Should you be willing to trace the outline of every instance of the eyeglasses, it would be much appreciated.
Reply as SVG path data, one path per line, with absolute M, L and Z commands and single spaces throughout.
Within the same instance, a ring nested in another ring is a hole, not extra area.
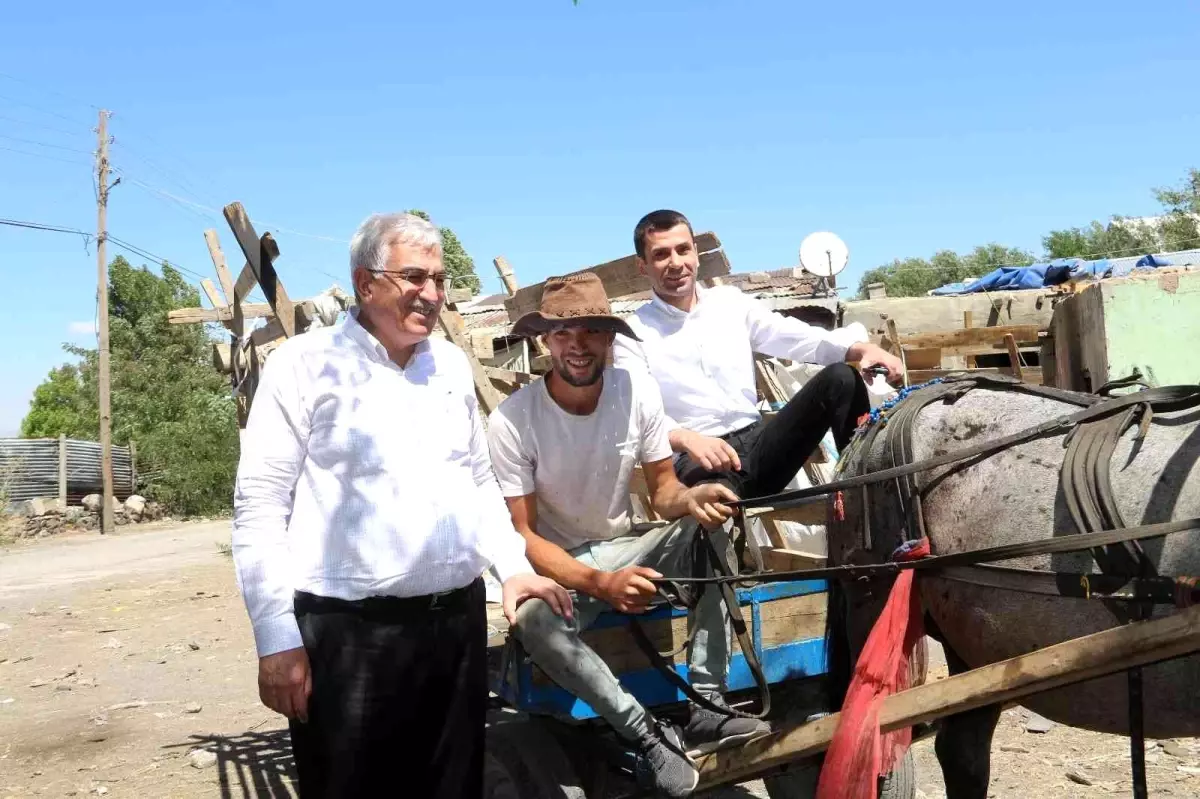
M 410 267 L 397 270 L 371 270 L 376 274 L 399 276 L 402 280 L 419 289 L 423 289 L 431 279 L 434 283 L 436 290 L 440 293 L 445 292 L 447 281 L 447 275 L 444 271 L 432 273 L 427 270 L 414 267 Z

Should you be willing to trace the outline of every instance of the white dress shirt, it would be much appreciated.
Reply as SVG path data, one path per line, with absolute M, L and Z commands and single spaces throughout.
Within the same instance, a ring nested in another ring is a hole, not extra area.
M 709 436 L 720 436 L 759 421 L 753 353 L 824 365 L 843 361 L 853 338 L 844 331 L 829 331 L 777 313 L 733 286 L 697 287 L 697 300 L 689 313 L 668 304 L 657 295 L 626 319 L 642 343 L 617 335 L 614 346 L 614 366 L 633 371 L 648 371 L 659 385 L 671 429 L 680 427 Z
M 451 343 L 436 338 L 421 342 L 404 369 L 390 360 L 384 347 L 351 316 L 343 324 L 298 335 L 275 350 L 264 368 L 243 436 L 235 490 L 233 549 L 239 586 L 250 616 L 260 657 L 303 645 L 293 611 L 294 590 L 353 601 L 375 595 L 418 596 L 467 586 L 493 564 L 501 580 L 533 570 L 525 557 L 524 540 L 515 530 L 493 474 L 467 356 Z

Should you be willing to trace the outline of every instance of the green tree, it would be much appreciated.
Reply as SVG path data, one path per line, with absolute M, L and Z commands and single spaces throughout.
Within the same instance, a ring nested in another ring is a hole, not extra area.
M 1026 251 L 991 243 L 977 247 L 964 257 L 950 250 L 937 251 L 930 259 L 916 258 L 896 259 L 892 263 L 870 270 L 863 275 L 859 285 L 859 296 L 865 297 L 867 286 L 874 283 L 884 283 L 888 297 L 901 297 L 920 296 L 937 287 L 986 274 L 999 266 L 1014 265 L 1026 265 L 1033 262 L 1033 256 Z
M 1200 169 L 1191 168 L 1182 184 L 1178 188 L 1156 189 L 1155 194 L 1157 199 L 1166 211 L 1166 217 L 1160 224 L 1159 232 L 1166 251 L 1200 248 Z
M 202 325 L 169 325 L 167 311 L 199 305 L 199 295 L 177 271 L 164 263 L 158 276 L 145 267 L 135 268 L 120 256 L 110 265 L 109 288 L 113 439 L 117 445 L 137 441 L 140 473 L 147 475 L 146 493 L 178 512 L 194 514 L 218 511 L 230 507 L 239 445 L 235 408 L 226 380 L 211 368 L 211 341 Z M 62 433 L 71 437 L 94 439 L 98 436 L 97 351 L 65 346 L 79 361 L 53 369 L 45 382 L 36 389 L 30 409 L 22 424 L 22 436 L 53 437 Z
M 1042 239 L 1047 258 L 1074 258 L 1095 259 L 1107 257 L 1122 257 L 1148 254 L 1162 249 L 1156 231 L 1147 225 L 1126 220 L 1120 217 L 1115 217 L 1107 226 L 1095 220 L 1087 228 L 1074 228 L 1052 231 Z
M 448 227 L 441 227 L 440 230 L 443 241 L 443 261 L 447 272 L 451 278 L 451 285 L 456 288 L 468 288 L 475 294 L 481 293 L 482 283 L 476 273 L 473 259 L 467 252 L 454 232 Z M 418 209 L 413 209 L 409 212 L 431 222 L 429 213 Z

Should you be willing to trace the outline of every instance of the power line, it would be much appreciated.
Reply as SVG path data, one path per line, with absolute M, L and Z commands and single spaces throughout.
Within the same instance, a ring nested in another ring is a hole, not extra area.
M 37 146 L 86 154 L 91 155 L 92 151 L 74 147 L 43 142 L 35 140 L 16 137 L 0 134 L 0 139 L 26 144 L 31 144 Z
M 0 100 L 6 100 L 9 102 L 47 114 L 71 123 L 77 124 L 78 120 L 56 112 L 25 101 L 20 100 L 4 95 L 0 95 Z
M 115 245 L 132 253 L 159 263 L 168 265 L 175 269 L 188 274 L 199 280 L 205 280 L 206 276 L 198 273 L 170 259 L 152 253 L 138 246 L 125 241 L 109 234 L 105 239 Z
M 56 95 L 70 102 L 85 106 L 92 110 L 102 110 L 97 106 L 77 98 L 71 97 L 59 91 L 36 84 L 26 79 L 22 78 L 6 73 L 0 72 L 0 76 L 16 82 L 21 83 L 44 92 Z
M 9 116 L 0 115 L 0 120 L 9 121 L 70 136 L 82 135 L 83 131 L 70 131 L 63 128 Z
M 86 162 L 66 159 L 42 153 L 31 152 L 15 148 L 0 145 L 0 150 L 11 152 L 22 155 L 76 165 L 91 166 Z

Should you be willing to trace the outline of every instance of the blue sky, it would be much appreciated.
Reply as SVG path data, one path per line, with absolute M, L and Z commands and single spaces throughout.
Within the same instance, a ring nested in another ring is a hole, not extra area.
M 1049 229 L 1157 210 L 1150 188 L 1176 182 L 1200 160 L 1200 11 L 1193 3 L 1060 2 L 954 3 L 637 2 L 633 0 L 401 3 L 117 2 L 9 3 L 0 37 L 0 217 L 93 230 L 96 216 L 88 167 L 97 107 L 112 109 L 113 161 L 125 177 L 110 198 L 110 232 L 206 277 L 213 274 L 201 232 L 217 226 L 232 263 L 237 246 L 215 210 L 236 199 L 281 242 L 281 273 L 293 297 L 311 295 L 337 280 L 346 287 L 346 241 L 366 213 L 420 206 L 460 235 L 490 291 L 500 290 L 490 259 L 503 253 L 524 283 L 625 254 L 636 218 L 653 207 L 676 207 L 721 236 L 736 271 L 792 266 L 804 234 L 835 230 L 851 247 L 851 265 L 841 281 L 853 289 L 862 271 L 892 259 L 994 241 L 1036 250 Z M 34 387 L 64 357 L 62 342 L 94 342 L 95 252 L 77 237 L 0 227 L 0 268 L 6 303 L 0 318 L 0 436 L 16 430 Z

